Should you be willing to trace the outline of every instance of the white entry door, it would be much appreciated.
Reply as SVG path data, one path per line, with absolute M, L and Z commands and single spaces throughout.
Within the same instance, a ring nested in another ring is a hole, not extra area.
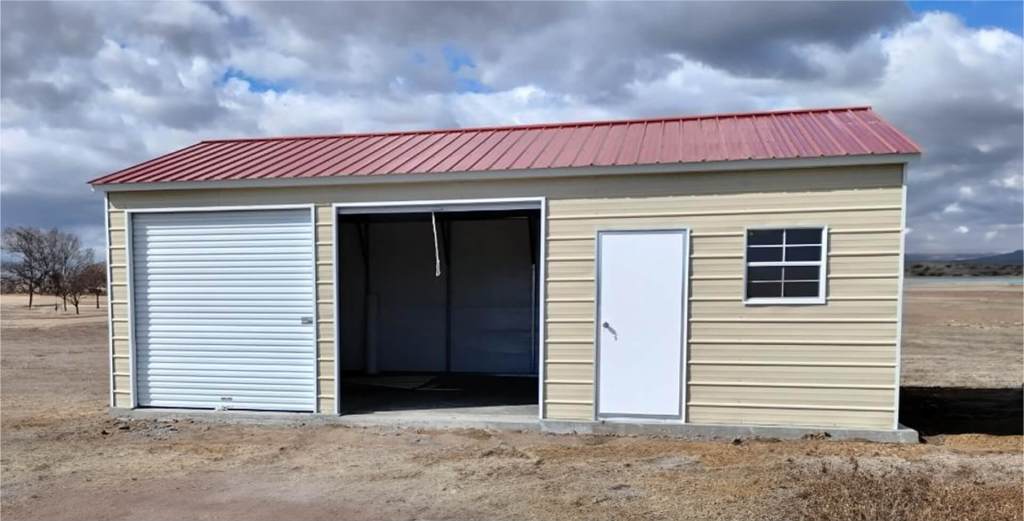
M 313 232 L 310 209 L 261 210 L 132 214 L 131 223 L 131 247 L 136 385 L 138 406 L 299 411 L 314 411 L 316 386 Z
M 684 328 L 686 308 L 685 291 L 687 276 L 687 232 L 683 230 L 651 231 L 605 231 L 598 234 L 598 381 L 597 412 L 600 417 L 644 417 L 678 419 L 682 417 L 682 374 L 685 337 Z

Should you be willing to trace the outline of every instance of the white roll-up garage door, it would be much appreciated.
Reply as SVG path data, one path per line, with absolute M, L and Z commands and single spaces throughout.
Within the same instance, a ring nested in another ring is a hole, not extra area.
M 314 411 L 316 394 L 314 243 L 310 209 L 158 213 L 134 213 L 131 219 L 132 279 L 136 381 L 139 406 L 304 411 Z

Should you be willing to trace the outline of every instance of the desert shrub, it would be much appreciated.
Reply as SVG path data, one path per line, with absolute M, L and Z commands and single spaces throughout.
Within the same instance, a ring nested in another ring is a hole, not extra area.
M 923 471 L 895 471 L 883 473 L 872 473 L 857 469 L 830 472 L 823 466 L 820 478 L 809 483 L 798 495 L 791 518 L 803 520 L 856 521 L 998 521 L 1021 520 L 1024 516 L 1024 495 L 1020 483 L 987 484 L 970 476 L 957 476 L 955 480 L 944 480 Z

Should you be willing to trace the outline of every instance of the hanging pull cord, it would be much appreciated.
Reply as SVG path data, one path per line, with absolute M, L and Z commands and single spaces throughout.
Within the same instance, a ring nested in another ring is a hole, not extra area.
M 439 252 L 439 247 L 437 229 L 436 217 L 434 212 L 431 212 L 433 235 L 435 254 L 435 277 L 441 277 L 441 266 Z

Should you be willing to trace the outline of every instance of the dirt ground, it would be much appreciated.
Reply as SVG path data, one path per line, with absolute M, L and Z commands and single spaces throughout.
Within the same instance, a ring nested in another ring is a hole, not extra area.
M 920 445 L 891 445 L 811 439 L 795 441 L 694 442 L 668 439 L 565 436 L 471 430 L 446 432 L 373 430 L 319 425 L 248 425 L 179 421 L 117 421 L 107 416 L 107 349 L 103 311 L 86 306 L 81 317 L 40 309 L 28 310 L 20 297 L 0 297 L 0 510 L 4 520 L 27 519 L 673 519 L 729 520 L 786 519 L 1024 519 L 1024 448 L 1021 435 L 994 436 L 933 421 L 932 435 Z M 930 287 L 907 290 L 903 378 L 934 400 L 942 393 L 992 390 L 1019 396 L 1022 376 L 1021 287 Z M 1012 408 L 995 411 L 1021 426 L 1022 417 Z M 927 416 L 942 417 L 944 406 L 921 399 L 935 407 Z

